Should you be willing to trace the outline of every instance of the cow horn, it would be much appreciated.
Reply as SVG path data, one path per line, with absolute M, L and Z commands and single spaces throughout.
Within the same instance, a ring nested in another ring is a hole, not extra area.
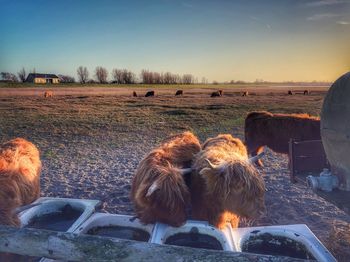
M 181 174 L 184 175 L 190 174 L 192 172 L 192 168 L 182 168 L 184 169 L 180 169 Z
M 146 197 L 149 197 L 152 193 L 158 189 L 158 185 L 155 181 L 149 188 L 147 192 Z
M 255 156 L 252 157 L 248 159 L 248 162 L 252 164 L 253 164 L 263 157 L 265 154 L 265 149 L 264 151 Z
M 25 205 L 17 208 L 14 210 L 14 214 L 18 214 L 26 210 L 36 206 L 41 205 L 41 203 L 35 203 L 33 204 Z
M 213 164 L 209 159 L 205 159 L 209 165 L 210 168 L 214 169 L 218 167 L 218 165 Z

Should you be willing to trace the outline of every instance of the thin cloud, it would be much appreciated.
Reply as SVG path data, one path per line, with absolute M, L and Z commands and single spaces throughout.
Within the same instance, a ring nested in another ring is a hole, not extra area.
M 341 16 L 339 14 L 329 13 L 325 13 L 321 14 L 316 14 L 306 18 L 308 19 L 306 20 L 311 21 L 318 21 L 326 19 L 335 18 L 333 17 L 337 17 Z
M 272 28 L 270 24 L 266 23 L 260 19 L 254 16 L 249 16 L 249 18 L 255 22 L 259 23 L 260 24 L 265 24 L 265 27 L 270 30 L 272 30 Z
M 327 6 L 336 5 L 340 4 L 349 3 L 349 1 L 343 0 L 318 0 L 320 1 L 315 1 L 307 3 L 305 3 L 305 6 L 310 7 L 316 7 Z
M 340 25 L 350 25 L 350 22 L 346 21 L 337 21 L 336 23 Z

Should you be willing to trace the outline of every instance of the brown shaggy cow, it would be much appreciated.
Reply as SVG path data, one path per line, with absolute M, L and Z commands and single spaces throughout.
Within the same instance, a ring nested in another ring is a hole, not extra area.
M 133 97 L 137 97 L 137 94 L 134 90 L 133 93 Z
M 190 202 L 190 194 L 184 178 L 185 171 L 189 172 L 194 155 L 200 151 L 200 144 L 197 138 L 190 132 L 184 132 L 184 133 L 171 137 L 164 141 L 161 145 L 150 152 L 140 163 L 133 179 L 131 191 L 131 198 L 134 204 L 137 215 L 144 224 L 160 222 L 176 226 L 182 225 L 186 220 L 186 207 Z
M 193 219 L 205 220 L 219 229 L 223 229 L 228 221 L 234 229 L 238 226 L 240 217 L 251 218 L 257 217 L 265 210 L 264 199 L 265 186 L 263 180 L 249 160 L 246 148 L 240 140 L 229 135 L 220 135 L 216 137 L 209 139 L 203 144 L 202 149 L 196 156 L 192 166 L 191 187 L 192 211 Z
M 177 90 L 175 96 L 178 96 L 183 95 L 183 90 Z
M 288 154 L 289 150 L 289 143 L 290 139 L 303 140 L 321 140 L 320 131 L 320 118 L 310 116 L 307 114 L 274 114 L 263 111 L 260 112 L 252 112 L 248 114 L 245 120 L 245 143 L 248 149 L 249 154 L 256 155 L 263 150 L 263 146 L 267 146 L 275 152 L 280 153 Z M 261 167 L 262 165 L 261 159 L 257 162 Z
M 288 95 L 293 95 L 293 92 L 290 90 L 288 90 Z
M 304 90 L 303 94 L 305 95 L 309 95 L 310 91 L 309 93 L 309 90 Z
M 20 226 L 20 221 L 15 213 L 15 209 L 20 206 L 29 204 L 38 198 L 40 194 L 40 179 L 41 163 L 38 150 L 35 145 L 22 138 L 17 138 L 5 143 L 0 146 L 0 224 L 15 226 Z
M 53 92 L 51 91 L 45 91 L 44 94 L 45 99 L 46 98 L 51 97 L 53 97 Z

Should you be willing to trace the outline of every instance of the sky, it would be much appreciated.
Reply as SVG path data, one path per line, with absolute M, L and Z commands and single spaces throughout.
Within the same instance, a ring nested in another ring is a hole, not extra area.
M 76 76 L 76 70 L 81 64 L 89 69 L 91 78 L 96 66 L 103 66 L 110 71 L 115 68 L 126 68 L 138 74 L 144 69 L 160 72 L 169 72 L 181 74 L 190 73 L 199 78 L 205 77 L 210 81 L 229 81 L 233 80 L 254 81 L 259 78 L 268 81 L 333 81 L 350 69 L 350 0 L 230 0 L 197 0 L 177 1 L 173 0 L 141 1 L 127 0 L 123 1 L 101 0 L 95 1 L 83 0 L 0 0 L 0 71 L 16 73 L 23 67 L 29 72 L 34 69 L 38 73 L 52 73 Z

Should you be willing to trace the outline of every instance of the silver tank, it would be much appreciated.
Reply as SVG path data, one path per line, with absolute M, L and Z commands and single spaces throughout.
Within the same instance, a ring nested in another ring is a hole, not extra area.
M 338 177 L 341 188 L 350 192 L 350 72 L 348 72 L 333 83 L 325 97 L 321 113 L 321 133 L 322 141 L 326 154 L 331 166 L 332 173 Z

